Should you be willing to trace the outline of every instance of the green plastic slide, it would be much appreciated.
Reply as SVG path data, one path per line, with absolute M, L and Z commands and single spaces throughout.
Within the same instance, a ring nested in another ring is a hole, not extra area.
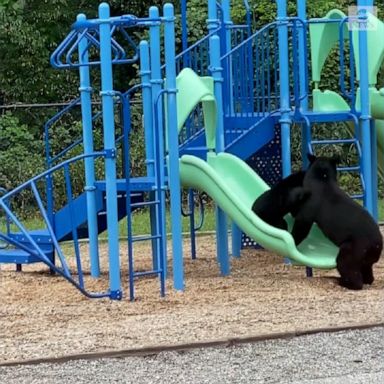
M 177 97 L 177 107 L 178 127 L 180 132 L 188 116 L 198 104 L 202 104 L 205 130 L 208 152 L 206 161 L 191 155 L 185 155 L 180 158 L 180 176 L 183 187 L 196 189 L 208 193 L 222 210 L 249 236 L 267 249 L 289 258 L 295 263 L 312 267 L 330 269 L 335 268 L 338 248 L 325 238 L 321 231 L 314 225 L 307 239 L 297 249 L 292 237 L 288 231 L 278 229 L 267 224 L 254 214 L 251 208 L 255 199 L 270 187 L 241 159 L 227 153 L 215 154 L 216 121 L 217 117 L 212 78 L 199 76 L 189 68 L 185 68 L 179 74 L 176 80 L 178 92 Z M 292 218 L 288 216 L 287 220 L 292 227 Z
M 183 186 L 207 192 L 223 211 L 249 236 L 265 248 L 287 257 L 295 263 L 312 267 L 330 269 L 335 267 L 338 248 L 325 238 L 321 231 L 314 225 L 308 237 L 297 249 L 289 232 L 270 226 L 253 213 L 251 208 L 255 198 L 270 188 L 247 164 L 237 157 L 227 153 L 219 153 L 209 152 L 206 161 L 194 156 L 188 155 L 182 156 L 180 160 L 180 171 L 181 181 Z M 293 221 L 288 219 L 291 226 Z

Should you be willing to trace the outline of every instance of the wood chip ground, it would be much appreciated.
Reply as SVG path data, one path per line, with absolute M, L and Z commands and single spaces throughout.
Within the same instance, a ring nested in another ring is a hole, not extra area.
M 87 299 L 60 276 L 51 276 L 44 265 L 25 266 L 23 273 L 16 273 L 13 266 L 0 266 L 0 363 L 5 361 L 53 357 L 81 353 L 155 346 L 275 333 L 309 330 L 316 328 L 377 323 L 384 320 L 384 262 L 383 257 L 374 269 L 376 280 L 373 285 L 357 292 L 349 291 L 337 285 L 337 270 L 327 271 L 314 270 L 314 278 L 305 278 L 305 268 L 284 265 L 282 258 L 266 251 L 251 249 L 243 250 L 241 259 L 232 259 L 231 276 L 221 277 L 216 260 L 214 236 L 198 237 L 198 260 L 191 261 L 188 240 L 184 240 L 186 289 L 184 293 L 173 291 L 171 281 L 167 281 L 167 295 L 162 299 L 159 294 L 159 281 L 155 278 L 143 278 L 136 283 L 136 302 L 128 301 L 126 246 L 121 244 L 122 270 L 125 298 L 121 301 Z M 86 276 L 86 285 L 96 291 L 107 288 L 107 244 L 102 247 L 101 263 L 103 272 L 99 281 Z M 135 269 L 143 270 L 150 267 L 151 256 L 149 244 L 137 244 L 135 254 Z M 82 253 L 86 255 L 87 245 L 82 245 Z

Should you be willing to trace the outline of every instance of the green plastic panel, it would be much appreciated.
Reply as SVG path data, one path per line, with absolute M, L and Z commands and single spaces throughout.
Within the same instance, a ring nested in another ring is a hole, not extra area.
M 322 69 L 326 60 L 330 53 L 331 49 L 335 46 L 339 39 L 339 23 L 317 23 L 315 24 L 310 24 L 309 30 L 310 34 L 312 69 L 312 80 L 315 82 L 320 82 Z M 384 23 L 370 13 L 368 13 L 368 22 L 369 28 L 367 31 L 367 38 L 369 57 L 368 55 L 369 84 L 374 86 L 377 82 L 377 76 L 384 58 Z M 360 80 L 360 70 L 358 49 L 359 45 L 358 40 L 358 29 L 356 28 L 352 34 L 356 67 L 356 79 Z M 339 19 L 341 20 L 347 16 L 341 11 L 337 9 L 333 9 L 322 19 Z M 345 22 L 343 29 L 343 34 L 344 38 L 348 38 L 348 26 Z
M 178 92 L 176 97 L 177 105 L 178 131 L 182 129 L 189 115 L 199 103 L 202 103 L 206 136 L 206 144 L 208 148 L 214 150 L 216 141 L 216 101 L 214 95 L 213 77 L 200 77 L 191 68 L 184 68 L 179 74 L 176 79 L 176 84 Z
M 329 90 L 321 91 L 319 89 L 315 89 L 312 91 L 313 97 L 313 110 L 320 112 L 324 111 L 325 112 L 332 112 L 349 111 L 350 108 L 347 102 L 337 93 Z
M 182 185 L 186 187 L 191 187 L 208 193 L 226 214 L 249 236 L 264 247 L 281 255 L 289 257 L 295 263 L 312 267 L 329 269 L 335 268 L 338 248 L 329 242 L 315 224 L 307 239 L 297 249 L 289 232 L 270 226 L 253 213 L 251 208 L 255 198 L 268 189 L 268 185 L 242 160 L 228 153 L 221 153 L 217 154 L 210 152 L 206 162 L 194 156 L 188 155 L 182 156 L 180 160 L 180 173 Z M 289 224 L 292 225 L 292 218 Z
M 320 82 L 322 69 L 327 58 L 330 52 L 339 40 L 339 23 L 317 23 L 309 25 L 311 50 L 312 78 L 313 82 Z M 347 16 L 343 12 L 337 9 L 330 10 L 323 19 L 343 19 Z M 348 37 L 348 29 L 346 23 L 343 32 L 344 39 Z
M 368 57 L 368 66 L 369 84 L 372 86 L 377 83 L 377 76 L 384 58 L 384 26 L 383 22 L 370 13 L 368 13 L 368 22 L 369 28 L 367 31 Z M 358 30 L 354 30 L 352 35 L 353 37 L 353 44 L 355 48 L 356 76 L 357 80 L 361 79 L 360 78 L 360 70 L 358 50 L 359 45 L 358 40 Z

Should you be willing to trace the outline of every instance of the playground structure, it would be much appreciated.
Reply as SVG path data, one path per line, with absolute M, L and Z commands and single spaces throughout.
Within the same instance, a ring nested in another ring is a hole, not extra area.
M 382 158 L 384 147 L 384 91 L 376 88 L 378 71 L 384 58 L 384 24 L 369 12 L 352 17 L 333 9 L 323 18 L 307 20 L 305 0 L 297 0 L 297 17 L 287 17 L 286 1 L 278 0 L 277 20 L 254 32 L 249 22 L 243 25 L 232 25 L 230 18 L 230 2 L 208 0 L 208 34 L 192 46 L 187 46 L 185 22 L 183 28 L 183 51 L 175 55 L 175 19 L 172 5 L 165 4 L 161 17 L 156 7 L 151 7 L 146 19 L 129 15 L 110 17 L 108 4 L 102 3 L 99 8 L 99 18 L 92 19 L 79 15 L 70 32 L 50 57 L 53 67 L 79 70 L 83 137 L 83 154 L 61 162 L 47 153 L 49 166 L 45 172 L 0 197 L 0 206 L 5 225 L 1 233 L 0 263 L 27 264 L 41 262 L 76 286 L 86 297 L 122 298 L 118 221 L 126 216 L 127 220 L 130 298 L 134 299 L 134 280 L 145 275 L 159 275 L 160 291 L 164 296 L 167 264 L 165 215 L 167 190 L 170 196 L 174 289 L 184 290 L 181 220 L 181 187 L 206 191 L 217 204 L 217 256 L 223 276 L 230 272 L 227 225 L 227 216 L 232 220 L 232 256 L 240 256 L 242 232 L 265 248 L 278 253 L 297 264 L 318 268 L 334 268 L 337 250 L 315 226 L 303 244 L 297 249 L 289 232 L 269 226 L 252 213 L 251 207 L 255 198 L 268 188 L 268 184 L 245 161 L 262 152 L 275 139 L 274 150 L 278 147 L 277 161 L 281 164 L 283 177 L 291 173 L 291 128 L 294 123 L 302 128 L 302 156 L 322 145 L 348 145 L 356 147 L 358 164 L 340 167 L 338 171 L 358 173 L 361 181 L 361 192 L 353 197 L 362 199 L 366 208 L 377 218 L 377 157 Z M 100 275 L 98 234 L 108 228 L 109 291 L 91 294 L 85 287 L 79 239 L 88 237 L 91 275 L 96 278 Z M 136 93 L 141 94 L 146 156 L 146 175 L 133 178 L 130 169 L 131 100 Z M 27 190 L 32 193 L 45 228 L 29 232 L 12 207 L 12 202 Z M 100 68 L 103 132 L 103 149 L 95 152 L 93 127 L 96 116 L 92 109 L 90 68 Z M 140 60 L 140 82 L 124 93 L 115 91 L 113 85 L 113 65 L 131 65 Z M 320 90 L 323 67 L 334 46 L 339 50 L 340 90 Z M 317 123 L 347 122 L 351 137 L 339 138 L 312 138 L 312 129 Z M 148 240 L 152 241 L 152 270 L 135 272 L 133 243 Z M 150 236 L 136 236 L 132 231 L 133 210 L 145 206 L 150 207 L 151 231 Z M 82 191 L 71 191 L 71 167 L 78 163 L 84 163 L 84 187 Z M 70 271 L 61 243 L 72 239 L 77 268 L 76 274 Z M 54 180 L 60 173 L 67 197 L 67 203 L 58 207 L 55 201 Z M 128 33 L 133 28 L 149 29 L 149 40 L 136 44 Z M 101 160 L 105 168 L 105 180 L 95 180 L 95 164 Z M 116 133 L 115 116 L 117 109 L 121 109 L 122 129 L 120 138 Z M 122 157 L 122 175 L 117 175 L 117 162 Z M 371 6 L 373 2 L 359 1 L 357 6 Z M 191 242 L 193 247 L 195 228 L 191 225 Z M 193 197 L 189 210 L 193 224 Z M 267 152 L 264 161 L 277 157 Z M 60 113 L 64 113 L 80 100 L 76 100 Z M 160 37 L 163 28 L 164 44 Z M 368 21 L 372 28 L 364 28 Z

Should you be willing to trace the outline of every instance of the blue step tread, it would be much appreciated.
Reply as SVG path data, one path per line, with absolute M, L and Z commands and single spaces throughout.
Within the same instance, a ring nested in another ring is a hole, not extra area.
M 275 123 L 274 118 L 270 117 L 269 118 L 259 122 L 258 125 L 249 128 L 231 142 L 226 144 L 225 151 L 234 155 L 244 160 L 247 159 L 260 149 L 262 147 L 274 139 L 275 133 L 274 127 Z
M 156 182 L 155 177 L 143 176 L 145 177 L 130 178 L 130 186 L 129 184 L 130 191 L 135 192 L 151 191 L 155 188 Z M 126 179 L 117 179 L 116 183 L 118 192 L 122 192 L 127 190 L 127 186 Z M 100 181 L 95 181 L 95 185 L 99 190 L 104 191 L 106 190 L 106 183 L 105 179 Z
M 34 255 L 29 254 L 29 253 L 19 249 L 1 249 L 0 252 L 0 263 L 24 264 L 30 264 L 38 262 L 42 262 L 40 258 Z
M 351 116 L 350 112 L 346 112 L 342 111 L 338 112 L 333 112 L 331 113 L 327 112 L 307 111 L 304 113 L 310 122 L 319 122 L 317 123 L 325 122 L 323 123 L 330 122 L 352 121 L 353 121 L 353 117 Z
M 50 244 L 52 243 L 52 239 L 50 234 L 49 233 L 48 229 L 37 229 L 33 230 L 29 230 L 28 233 L 33 239 L 36 243 L 41 244 Z M 20 232 L 10 233 L 10 237 L 20 242 L 28 242 L 28 241 L 23 233 Z

